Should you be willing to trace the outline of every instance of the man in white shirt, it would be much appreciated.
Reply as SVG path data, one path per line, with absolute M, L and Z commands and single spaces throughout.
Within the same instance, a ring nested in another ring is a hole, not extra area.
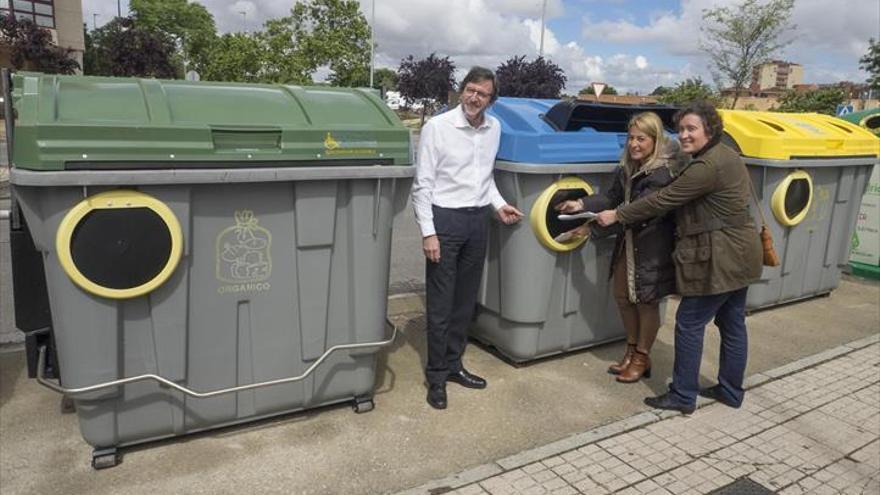
M 423 249 L 426 259 L 427 354 L 426 377 L 428 385 L 427 401 L 435 409 L 445 409 L 447 405 L 446 382 L 451 381 L 469 388 L 481 389 L 486 387 L 486 381 L 464 369 L 461 359 L 467 342 L 467 330 L 475 308 L 485 258 L 490 208 L 495 211 L 502 222 L 509 225 L 517 222 L 524 216 L 518 209 L 506 203 L 498 191 L 493 178 L 494 161 L 499 146 L 500 124 L 494 117 L 484 114 L 498 96 L 494 72 L 484 68 L 474 66 L 461 82 L 460 106 L 430 120 L 422 129 L 412 199 L 415 215 L 423 237 Z

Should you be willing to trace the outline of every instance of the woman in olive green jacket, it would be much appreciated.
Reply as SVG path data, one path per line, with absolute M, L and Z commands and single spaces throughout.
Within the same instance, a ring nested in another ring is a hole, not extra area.
M 674 372 L 668 393 L 644 400 L 651 407 L 676 410 L 689 414 L 693 412 L 698 394 L 716 399 L 732 407 L 740 407 L 744 394 L 742 385 L 747 359 L 747 335 L 745 321 L 745 304 L 748 285 L 758 280 L 762 266 L 762 249 L 755 223 L 749 214 L 750 180 L 746 166 L 737 153 L 722 143 L 723 124 L 716 110 L 704 101 L 683 107 L 675 116 L 682 150 L 693 156 L 675 182 L 655 193 L 614 210 L 601 211 L 597 220 L 603 227 L 614 223 L 633 224 L 675 209 L 677 228 L 677 239 L 673 257 L 676 269 L 677 288 L 682 297 L 676 316 Z M 721 347 L 718 385 L 700 392 L 698 383 L 705 327 L 713 318 L 721 333 Z

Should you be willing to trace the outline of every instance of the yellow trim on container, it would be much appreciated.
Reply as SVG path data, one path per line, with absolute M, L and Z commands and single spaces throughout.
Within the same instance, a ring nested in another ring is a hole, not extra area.
M 565 252 L 573 250 L 586 242 L 587 237 L 576 238 L 564 243 L 555 241 L 547 228 L 546 219 L 547 210 L 550 206 L 550 200 L 559 190 L 576 189 L 584 189 L 590 196 L 594 193 L 590 185 L 580 178 L 575 176 L 566 176 L 552 184 L 541 193 L 532 206 L 530 213 L 530 223 L 535 236 L 542 245 L 556 252 Z
M 719 110 L 724 123 L 724 130 L 734 139 L 744 156 L 762 159 L 788 160 L 794 157 L 798 157 L 873 156 L 880 156 L 880 143 L 874 135 L 866 129 L 854 124 L 831 116 L 813 113 L 760 112 L 736 110 Z
M 73 207 L 62 220 L 56 234 L 56 249 L 58 258 L 62 268 L 75 284 L 90 293 L 112 299 L 126 299 L 140 296 L 149 293 L 167 280 L 175 270 L 182 254 L 183 237 L 181 227 L 176 217 L 170 208 L 159 200 L 138 191 L 130 190 L 113 190 L 90 196 Z M 102 286 L 90 280 L 81 273 L 74 263 L 70 249 L 72 236 L 79 222 L 91 211 L 102 209 L 125 209 L 127 208 L 148 208 L 160 217 L 168 229 L 171 240 L 171 247 L 168 260 L 162 270 L 151 280 L 139 286 L 125 289 L 115 289 Z
M 789 227 L 799 224 L 806 216 L 810 208 L 813 197 L 813 183 L 810 175 L 802 170 L 794 170 L 785 177 L 776 188 L 771 198 L 771 210 L 778 221 L 783 225 Z M 798 214 L 790 218 L 785 210 L 785 200 L 787 196 L 789 187 L 794 180 L 799 180 L 801 179 L 806 180 L 808 185 L 808 197 L 807 204 Z

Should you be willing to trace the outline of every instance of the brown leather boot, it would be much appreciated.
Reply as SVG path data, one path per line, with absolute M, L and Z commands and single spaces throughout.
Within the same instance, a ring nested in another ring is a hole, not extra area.
M 615 375 L 619 375 L 623 370 L 629 366 L 632 356 L 636 349 L 636 344 L 627 344 L 625 353 L 623 357 L 619 363 L 614 364 L 610 365 L 608 369 L 608 373 Z
M 633 354 L 630 363 L 616 378 L 618 382 L 625 383 L 633 383 L 638 381 L 643 377 L 650 378 L 651 374 L 651 362 L 648 354 L 636 350 Z

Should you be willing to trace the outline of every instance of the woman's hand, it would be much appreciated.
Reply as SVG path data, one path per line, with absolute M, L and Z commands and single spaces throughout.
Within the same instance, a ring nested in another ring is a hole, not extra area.
M 572 241 L 570 240 L 586 237 L 589 235 L 589 228 L 588 224 L 585 224 L 565 232 L 555 237 L 554 240 L 562 243 Z
M 557 211 L 562 213 L 569 214 L 579 212 L 584 209 L 584 205 L 582 199 L 577 199 L 571 200 L 564 201 L 555 205 L 554 208 Z
M 607 227 L 617 223 L 617 215 L 616 210 L 606 210 L 597 214 L 596 221 L 599 225 L 603 227 Z

